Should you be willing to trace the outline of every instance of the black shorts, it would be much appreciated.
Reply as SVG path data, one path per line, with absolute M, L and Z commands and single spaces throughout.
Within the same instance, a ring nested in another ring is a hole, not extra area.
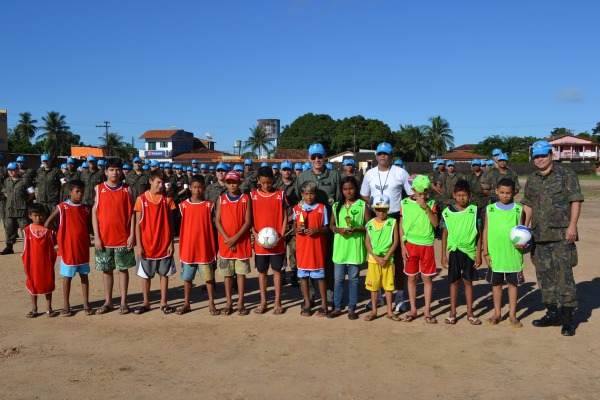
M 510 273 L 497 272 L 493 272 L 491 268 L 488 268 L 485 280 L 495 286 L 498 285 L 502 285 L 505 281 L 509 284 L 516 286 L 518 286 L 524 283 L 524 276 L 523 271 Z
M 474 261 L 465 253 L 459 250 L 449 251 L 449 257 L 448 280 L 450 283 L 454 283 L 458 281 L 462 278 L 470 283 L 479 279 L 477 270 L 474 266 Z
M 264 272 L 268 271 L 270 265 L 274 271 L 281 272 L 284 265 L 285 253 L 280 254 L 270 255 L 261 255 L 255 254 L 255 267 L 258 272 Z

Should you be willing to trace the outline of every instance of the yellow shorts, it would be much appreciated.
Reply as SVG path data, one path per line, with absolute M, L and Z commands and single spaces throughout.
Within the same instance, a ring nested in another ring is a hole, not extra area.
M 394 266 L 392 262 L 389 261 L 382 267 L 375 263 L 368 262 L 368 266 L 365 284 L 366 290 L 374 292 L 382 288 L 386 291 L 391 291 L 395 290 L 394 281 Z

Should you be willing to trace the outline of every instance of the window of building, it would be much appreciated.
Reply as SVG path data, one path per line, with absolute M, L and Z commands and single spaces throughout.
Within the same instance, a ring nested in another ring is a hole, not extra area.
M 160 147 L 163 148 L 168 148 L 168 143 L 166 142 L 160 142 Z
M 148 142 L 148 150 L 156 150 L 156 142 Z

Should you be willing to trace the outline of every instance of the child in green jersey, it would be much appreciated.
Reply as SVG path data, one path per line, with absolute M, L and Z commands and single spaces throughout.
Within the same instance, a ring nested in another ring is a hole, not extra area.
M 437 324 L 437 319 L 429 313 L 433 293 L 432 278 L 437 272 L 434 254 L 434 243 L 435 237 L 434 230 L 438 225 L 438 211 L 434 200 L 429 198 L 429 194 L 431 183 L 428 177 L 423 175 L 419 175 L 414 178 L 412 183 L 413 195 L 402 200 L 400 230 L 402 256 L 405 262 L 404 271 L 408 277 L 408 288 L 411 311 L 402 321 L 411 322 L 417 318 L 416 298 L 418 274 L 420 274 L 423 281 L 425 305 L 424 310 L 425 321 L 429 324 Z
M 447 207 L 442 213 L 443 219 L 441 225 L 442 231 L 441 263 L 443 268 L 448 269 L 448 279 L 450 283 L 450 315 L 445 320 L 446 324 L 454 325 L 456 321 L 456 309 L 458 297 L 458 289 L 461 276 L 464 283 L 468 321 L 473 325 L 481 325 L 481 321 L 473 315 L 473 281 L 478 279 L 477 269 L 481 264 L 481 220 L 478 216 L 477 206 L 470 203 L 471 191 L 469 183 L 461 178 L 455 185 L 452 195 L 455 203 Z
M 377 300 L 379 288 L 383 288 L 385 292 L 387 308 L 387 313 L 386 317 L 395 321 L 399 321 L 400 317 L 394 315 L 392 308 L 392 294 L 394 290 L 394 269 L 393 258 L 394 252 L 399 243 L 399 238 L 398 227 L 395 219 L 387 217 L 390 204 L 390 199 L 384 195 L 378 195 L 373 200 L 371 205 L 376 217 L 367 222 L 366 227 L 367 234 L 365 242 L 367 251 L 369 253 L 367 274 L 365 284 L 367 290 L 371 292 L 371 301 L 373 305 L 371 313 L 364 317 L 364 321 L 373 321 L 377 316 Z
M 510 326 L 521 329 L 522 325 L 516 316 L 516 310 L 518 298 L 517 286 L 524 282 L 523 273 L 523 255 L 512 243 L 510 239 L 510 232 L 512 228 L 524 222 L 524 214 L 522 210 L 522 206 L 513 202 L 515 191 L 515 184 L 513 180 L 504 178 L 498 181 L 496 192 L 499 201 L 486 207 L 485 221 L 483 235 L 483 255 L 489 268 L 485 279 L 493 285 L 492 290 L 494 306 L 494 315 L 486 321 L 486 325 L 497 325 L 501 322 L 502 294 L 502 285 L 505 280 L 508 285 Z
M 357 198 L 359 190 L 357 180 L 352 176 L 344 176 L 341 181 L 341 189 L 345 200 L 332 204 L 333 216 L 330 221 L 330 228 L 334 233 L 333 251 L 334 273 L 334 310 L 328 314 L 329 319 L 340 316 L 343 296 L 343 290 L 345 275 L 348 274 L 348 318 L 352 320 L 359 319 L 355 311 L 358 297 L 358 284 L 360 267 L 365 262 L 367 254 L 365 244 L 365 224 L 371 219 L 369 210 L 364 200 Z

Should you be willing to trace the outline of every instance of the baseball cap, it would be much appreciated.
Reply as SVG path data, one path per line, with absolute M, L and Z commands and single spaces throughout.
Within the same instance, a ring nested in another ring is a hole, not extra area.
M 146 164 L 142 166 L 142 170 L 146 171 L 149 170 L 149 165 Z
M 404 165 L 402 160 L 400 159 L 396 159 L 393 164 L 395 165 L 402 166 Z
M 532 155 L 533 157 L 542 155 L 546 155 L 552 151 L 552 146 L 546 141 L 540 140 L 542 141 L 536 141 L 532 146 Z
M 193 164 L 197 164 L 199 162 L 195 159 L 194 159 L 190 162 Z
M 498 161 L 508 161 L 508 155 L 505 153 L 501 153 L 503 154 L 498 155 Z
M 209 168 L 210 172 L 211 171 L 215 170 L 215 166 L 211 165 Z
M 487 160 L 485 159 L 481 159 L 479 160 L 482 166 L 485 165 L 487 165 Z
M 494 161 L 495 160 L 491 159 L 487 161 L 487 166 L 491 166 L 494 165 Z
M 436 162 L 436 165 L 445 165 L 445 163 L 444 159 L 438 158 Z
M 67 168 L 67 164 L 66 163 L 62 163 L 60 168 L 62 169 L 66 169 Z
M 95 162 L 97 161 L 95 156 L 91 155 L 87 157 L 86 161 L 89 162 Z
M 133 163 L 139 162 L 140 164 L 142 161 L 143 160 L 139 157 L 136 157 L 133 159 Z
M 16 160 L 16 162 L 25 162 L 25 157 L 23 156 L 18 156 Z
M 80 168 L 83 168 L 88 169 L 88 166 L 86 161 L 85 161 L 81 164 Z
M 344 159 L 342 163 L 342 166 L 355 165 L 355 163 L 353 159 Z
M 305 162 L 307 163 L 304 163 L 302 168 L 304 172 L 305 171 L 308 170 L 312 168 L 312 164 L 311 166 L 310 162 Z
M 105 160 L 99 160 L 98 162 L 98 166 L 105 166 Z
M 274 169 L 280 170 L 279 169 L 279 165 L 277 164 L 273 164 L 271 168 Z
M 471 163 L 471 167 L 472 166 L 478 165 L 481 166 L 481 160 L 477 159 L 473 159 Z
M 200 165 L 201 170 L 202 169 L 206 169 L 206 163 L 205 165 L 204 163 Z
M 18 166 L 16 162 L 10 162 L 7 166 L 7 170 L 17 170 L 18 168 Z
M 227 164 L 220 162 L 219 162 L 216 167 L 217 172 L 219 170 L 229 171 Z
M 197 173 L 198 172 L 198 168 L 196 167 L 192 167 L 192 171 L 193 173 Z M 189 171 L 189 168 L 188 169 Z
M 267 167 L 268 165 L 268 163 L 266 162 L 262 162 L 261 165 L 261 167 Z
M 333 170 L 334 169 L 333 164 L 328 162 L 327 164 L 326 162 L 326 168 L 330 170 Z
M 75 164 L 76 162 L 74 158 L 69 157 L 68 159 L 67 157 L 67 164 L 72 163 L 70 164 Z
M 129 164 L 123 164 L 122 169 L 125 170 L 130 170 L 131 168 Z
M 431 188 L 430 187 L 431 183 L 428 177 L 424 175 L 419 175 L 414 178 L 413 177 L 412 186 L 413 190 L 422 193 L 426 190 Z
M 493 156 L 498 156 L 503 153 L 501 149 L 497 148 L 493 150 L 492 153 Z
M 156 160 L 152 160 L 149 165 L 151 167 L 159 167 L 160 165 L 160 163 Z
M 42 163 L 44 161 L 49 161 L 50 159 L 50 155 L 45 153 L 41 155 L 41 159 Z
M 249 158 L 248 158 L 244 161 L 244 165 L 252 165 L 252 160 Z
M 389 208 L 390 206 L 390 200 L 388 196 L 384 195 L 377 195 L 373 197 L 371 204 L 372 208 Z
M 242 165 L 240 164 L 236 164 L 235 166 L 234 164 L 233 170 L 236 171 L 243 171 L 244 169 Z
M 309 156 L 311 156 L 315 154 L 320 154 L 324 156 L 325 154 L 325 150 L 322 144 L 318 143 L 315 143 L 310 145 L 308 150 Z
M 281 169 L 289 169 L 291 170 L 293 166 L 291 161 L 287 160 L 283 160 L 281 164 Z
M 167 162 L 163 164 L 163 168 L 172 168 L 172 164 L 169 162 Z
M 294 169 L 297 170 L 302 170 L 303 168 L 303 167 L 302 163 L 297 162 L 297 163 L 294 164 Z
M 446 165 L 447 166 L 455 166 L 455 162 L 451 160 L 449 160 Z
M 232 180 L 230 181 L 240 182 L 240 178 L 238 174 L 232 170 L 225 175 L 225 181 Z
M 376 154 L 385 153 L 389 155 L 390 155 L 393 153 L 393 149 L 390 143 L 384 142 L 383 142 L 378 145 L 376 150 Z

